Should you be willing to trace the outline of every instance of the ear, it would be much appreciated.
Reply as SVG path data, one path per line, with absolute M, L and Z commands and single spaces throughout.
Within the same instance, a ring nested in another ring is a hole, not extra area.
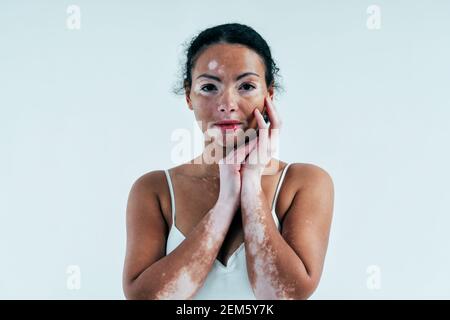
M 186 94 L 186 101 L 188 105 L 188 107 L 191 111 L 192 109 L 193 111 L 192 102 L 188 94 Z
M 273 100 L 274 90 L 274 89 L 273 85 L 270 85 L 269 89 L 268 87 L 268 94 L 271 100 Z
M 190 97 L 190 87 L 189 89 L 186 85 L 185 88 L 185 95 L 186 101 L 190 110 L 193 110 L 192 103 L 192 101 Z

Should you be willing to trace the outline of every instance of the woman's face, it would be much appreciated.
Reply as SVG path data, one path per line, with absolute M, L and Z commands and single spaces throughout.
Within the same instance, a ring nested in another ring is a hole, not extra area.
M 186 91 L 186 98 L 190 109 L 194 111 L 195 117 L 201 128 L 202 132 L 223 146 L 238 145 L 244 140 L 244 132 L 250 129 L 255 129 L 256 123 L 253 113 L 255 108 L 263 110 L 265 96 L 273 97 L 273 87 L 268 89 L 265 80 L 265 67 L 262 58 L 254 51 L 242 45 L 228 44 L 216 44 L 209 47 L 199 55 L 192 72 L 192 87 Z M 217 122 L 224 120 L 237 120 L 242 122 L 233 128 L 218 125 Z

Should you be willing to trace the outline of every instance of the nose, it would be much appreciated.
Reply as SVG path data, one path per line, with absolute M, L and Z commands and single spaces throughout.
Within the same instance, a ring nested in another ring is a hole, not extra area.
M 221 96 L 218 102 L 218 110 L 221 112 L 229 112 L 227 113 L 236 112 L 238 108 L 238 106 L 237 99 L 231 91 L 232 90 L 226 90 Z

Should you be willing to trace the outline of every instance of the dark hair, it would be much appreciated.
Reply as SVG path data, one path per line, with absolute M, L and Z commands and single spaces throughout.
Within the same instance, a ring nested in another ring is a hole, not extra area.
M 202 31 L 189 42 L 185 51 L 185 57 L 186 61 L 183 63 L 182 78 L 181 85 L 174 86 L 174 94 L 184 94 L 186 88 L 191 88 L 192 82 L 192 76 L 191 72 L 195 65 L 197 59 L 206 48 L 214 44 L 224 43 L 244 45 L 253 50 L 260 55 L 265 65 L 265 79 L 267 87 L 273 86 L 277 90 L 282 88 L 274 78 L 279 78 L 279 69 L 272 57 L 270 49 L 266 41 L 252 27 L 237 23 L 229 23 L 215 26 Z

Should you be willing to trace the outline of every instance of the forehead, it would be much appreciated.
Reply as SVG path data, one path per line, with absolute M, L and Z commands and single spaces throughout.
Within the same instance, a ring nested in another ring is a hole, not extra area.
M 210 46 L 201 53 L 196 62 L 194 67 L 193 74 L 200 74 L 205 72 L 212 73 L 216 73 L 222 71 L 229 73 L 233 73 L 248 72 L 252 71 L 261 75 L 264 73 L 264 65 L 260 56 L 254 51 L 243 45 L 229 44 L 216 44 Z

